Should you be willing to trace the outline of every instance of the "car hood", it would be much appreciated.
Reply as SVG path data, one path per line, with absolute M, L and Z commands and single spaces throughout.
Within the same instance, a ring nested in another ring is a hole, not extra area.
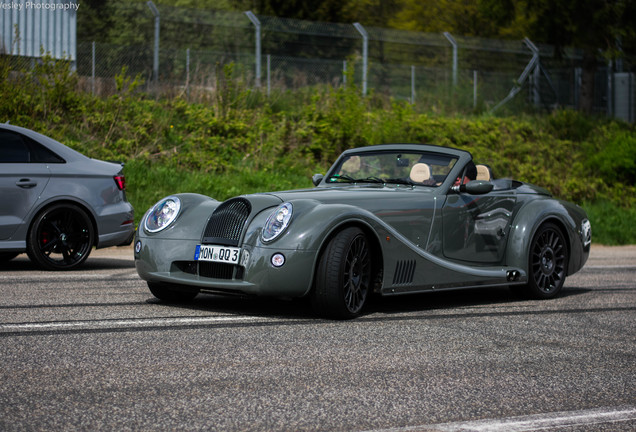
M 369 184 L 371 185 L 349 186 L 341 186 L 326 188 L 317 188 L 277 192 L 268 193 L 267 195 L 274 196 L 281 200 L 281 202 L 292 202 L 296 200 L 312 200 L 326 204 L 337 203 L 359 205 L 360 202 L 371 202 L 375 201 L 380 203 L 390 197 L 394 198 L 403 196 L 413 198 L 413 193 L 417 193 L 419 197 L 428 195 L 432 196 L 434 189 L 430 188 L 415 188 L 408 186 L 390 186 L 378 184 Z

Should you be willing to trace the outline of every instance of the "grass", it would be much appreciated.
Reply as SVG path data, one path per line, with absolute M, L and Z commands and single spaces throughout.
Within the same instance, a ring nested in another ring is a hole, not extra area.
M 592 203 L 584 203 L 582 206 L 586 211 L 592 225 L 592 235 L 593 243 L 613 246 L 616 245 L 623 245 L 636 244 L 636 209 L 620 207 L 613 203 L 608 201 L 599 201 Z

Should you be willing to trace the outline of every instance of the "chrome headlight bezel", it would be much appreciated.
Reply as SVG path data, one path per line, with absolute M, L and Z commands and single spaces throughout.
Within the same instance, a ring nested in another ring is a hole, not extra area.
M 292 203 L 286 202 L 276 208 L 270 215 L 264 225 L 261 232 L 261 238 L 263 242 L 268 243 L 273 241 L 276 239 L 287 229 L 291 222 L 293 211 Z
M 169 196 L 159 201 L 149 210 L 144 219 L 144 230 L 149 233 L 156 233 L 164 230 L 174 223 L 178 216 L 181 210 L 181 202 L 179 198 L 175 196 Z

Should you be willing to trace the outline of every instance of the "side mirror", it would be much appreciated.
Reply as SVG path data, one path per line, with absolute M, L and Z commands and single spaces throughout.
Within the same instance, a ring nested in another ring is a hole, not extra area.
M 314 174 L 312 177 L 312 181 L 314 185 L 314 186 L 318 186 L 318 185 L 322 180 L 324 177 L 324 175 L 322 174 Z
M 489 193 L 493 190 L 494 186 L 491 182 L 482 180 L 473 180 L 464 185 L 454 186 L 452 188 L 453 191 L 460 193 L 464 192 L 473 195 L 480 195 Z

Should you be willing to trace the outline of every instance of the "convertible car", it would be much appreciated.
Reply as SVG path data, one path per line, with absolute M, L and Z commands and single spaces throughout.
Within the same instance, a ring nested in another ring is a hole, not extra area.
M 416 144 L 389 144 L 346 150 L 325 175 L 314 175 L 312 189 L 244 195 L 221 202 L 200 194 L 178 194 L 164 198 L 146 212 L 137 231 L 134 256 L 137 271 L 155 297 L 168 302 L 192 300 L 198 293 L 223 293 L 292 298 L 309 297 L 318 315 L 339 319 L 354 318 L 362 313 L 366 300 L 374 293 L 384 296 L 487 286 L 507 286 L 520 289 L 533 298 L 553 298 L 562 288 L 566 277 L 580 270 L 589 256 L 592 229 L 584 211 L 579 206 L 553 198 L 546 189 L 509 179 L 494 179 L 487 165 L 475 165 L 469 152 L 450 148 Z

